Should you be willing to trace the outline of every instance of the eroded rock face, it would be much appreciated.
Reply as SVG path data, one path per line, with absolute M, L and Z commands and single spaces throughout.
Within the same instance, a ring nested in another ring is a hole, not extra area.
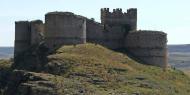
M 34 72 L 39 72 L 44 70 L 44 64 L 45 66 L 47 62 L 47 58 L 46 58 L 48 53 L 47 51 L 49 50 L 45 47 L 43 43 L 39 45 L 36 45 L 32 46 L 28 49 L 29 50 L 21 53 L 21 54 L 14 57 L 14 62 L 11 67 L 11 68 L 21 70 L 33 71 Z
M 9 80 L 7 87 L 7 89 L 6 89 L 4 94 L 7 95 L 59 95 L 56 92 L 56 88 L 54 83 L 53 82 L 48 80 L 49 79 L 52 77 L 53 77 L 53 75 L 49 75 L 37 73 L 29 72 L 21 70 L 15 70 L 10 77 Z

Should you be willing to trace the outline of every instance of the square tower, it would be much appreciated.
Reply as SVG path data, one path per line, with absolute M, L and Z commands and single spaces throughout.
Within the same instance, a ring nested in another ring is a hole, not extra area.
M 110 13 L 109 8 L 102 8 L 101 11 L 101 22 L 103 25 L 114 26 L 121 26 L 125 28 L 126 28 L 127 31 L 134 30 L 138 29 L 137 28 L 137 9 L 135 8 L 131 8 L 126 11 L 128 12 L 122 12 L 122 9 L 118 8 L 117 9 L 113 9 L 113 12 L 111 12 Z

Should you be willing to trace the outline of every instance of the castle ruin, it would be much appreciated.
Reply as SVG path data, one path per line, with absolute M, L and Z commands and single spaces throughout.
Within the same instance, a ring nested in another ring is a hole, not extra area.
M 133 8 L 127 10 L 127 12 L 122 12 L 122 9 L 117 8 L 110 12 L 108 8 L 101 8 L 101 23 L 97 22 L 92 19 L 87 18 L 70 12 L 50 12 L 45 15 L 45 24 L 40 20 L 30 21 L 32 22 L 26 21 L 19 21 L 15 22 L 15 50 L 14 55 L 15 57 L 25 51 L 32 46 L 38 45 L 44 41 L 46 47 L 51 51 L 63 45 L 70 45 L 83 44 L 87 42 L 89 43 L 93 43 L 102 45 L 110 49 L 116 50 L 121 49 L 125 49 L 129 53 L 142 62 L 146 64 L 162 67 L 166 68 L 167 64 L 167 34 L 163 32 L 159 31 L 143 30 L 137 30 L 137 9 Z

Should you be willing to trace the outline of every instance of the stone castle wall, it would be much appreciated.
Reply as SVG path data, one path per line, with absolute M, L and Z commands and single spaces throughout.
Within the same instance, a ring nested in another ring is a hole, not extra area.
M 47 44 L 47 45 L 50 49 L 58 47 L 62 45 L 80 44 L 87 42 L 86 41 L 86 19 L 85 21 L 84 17 L 74 15 L 73 13 L 65 12 L 52 12 L 45 15 L 45 31 L 46 31 L 44 35 L 45 35 L 45 40 Z
M 16 55 L 21 53 L 26 50 L 30 47 L 30 43 L 31 39 L 29 38 L 31 38 L 30 23 L 31 22 L 25 21 L 17 21 L 19 22 L 15 22 L 15 42 L 14 49 L 15 47 L 14 52 L 14 56 L 16 56 Z
M 109 12 L 109 8 L 101 9 L 101 23 L 96 22 L 85 17 L 81 16 L 68 12 L 50 12 L 45 15 L 45 24 L 39 20 L 29 22 L 27 21 L 15 22 L 15 55 L 20 53 L 20 52 L 24 51 L 32 45 L 39 44 L 43 40 L 46 44 L 47 48 L 51 50 L 58 48 L 63 45 L 69 45 L 82 44 L 88 42 L 93 43 L 100 44 L 106 47 L 114 50 L 117 49 L 125 49 L 135 57 L 144 63 L 161 67 L 165 67 L 167 64 L 167 50 L 166 46 L 167 42 L 167 38 L 165 33 L 157 31 L 137 31 L 137 9 L 128 9 L 126 13 L 123 13 L 121 9 L 114 9 L 113 12 Z
M 40 43 L 42 40 L 42 38 L 44 30 L 43 31 L 44 25 L 43 27 L 43 22 L 39 20 L 35 20 L 37 21 L 30 21 L 32 22 L 26 21 L 21 21 L 15 22 L 15 44 L 14 48 L 15 46 L 14 52 L 15 56 L 20 53 L 22 53 L 22 52 L 27 50 L 31 45 L 35 45 Z
M 123 26 L 128 25 L 130 26 L 130 30 L 136 30 L 137 28 L 137 9 L 133 8 L 127 10 L 127 12 L 122 12 L 122 9 L 116 8 L 118 9 L 113 9 L 113 12 L 111 12 L 110 13 L 109 8 L 102 8 L 101 11 L 101 23 L 104 25 L 118 25 Z
M 87 42 L 100 44 L 108 48 L 112 49 L 116 49 L 124 47 L 124 38 L 125 32 L 121 26 L 112 26 L 114 27 L 107 26 L 103 26 L 102 24 L 95 22 L 91 20 L 87 20 Z
M 103 44 L 104 40 L 103 42 L 104 36 L 103 32 L 102 29 L 103 31 L 103 26 L 99 23 L 89 19 L 87 19 L 86 26 L 87 26 L 86 29 L 86 34 L 87 42 L 96 43 Z
M 32 21 L 30 22 L 31 28 L 31 43 L 32 45 L 36 45 L 40 43 L 38 42 L 41 42 L 43 40 L 44 26 L 43 22 L 40 20 L 34 20 L 36 21 Z
M 124 43 L 125 37 L 128 33 L 128 32 L 132 30 L 136 30 L 137 28 L 137 9 L 132 8 L 127 10 L 127 12 L 122 12 L 122 9 L 116 8 L 118 9 L 113 9 L 113 12 L 111 12 L 110 13 L 109 8 L 105 8 L 101 9 L 101 23 L 103 26 L 104 42 L 104 46 L 105 46 L 111 49 L 117 49 L 124 48 Z
M 165 33 L 158 31 L 135 31 L 137 32 L 132 32 L 128 34 L 125 40 L 125 46 L 127 50 L 128 51 L 135 57 L 139 59 L 140 61 L 150 65 L 153 65 L 161 67 L 166 67 L 167 65 L 167 35 Z
M 124 46 L 124 36 L 126 33 L 126 31 L 122 28 L 124 27 L 119 26 L 115 26 L 109 27 L 111 26 L 105 26 L 104 35 L 105 33 L 104 42 L 104 46 L 105 46 L 111 49 L 117 49 L 125 47 Z

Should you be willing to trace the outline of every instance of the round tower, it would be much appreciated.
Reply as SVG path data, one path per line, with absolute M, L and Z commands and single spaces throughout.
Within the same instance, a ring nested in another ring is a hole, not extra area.
M 15 22 L 15 44 L 14 49 L 15 47 L 14 52 L 14 57 L 17 57 L 15 56 L 23 52 L 24 51 L 26 51 L 30 46 L 31 33 L 30 28 L 30 22 L 26 21 L 17 21 L 19 22 Z
M 35 20 L 30 22 L 31 30 L 31 45 L 37 45 L 38 44 L 43 40 L 44 26 L 43 22 L 40 20 Z
M 51 49 L 59 48 L 60 46 L 65 45 L 82 44 L 86 42 L 86 18 L 74 14 L 69 12 L 52 12 L 45 15 L 45 40 L 47 44 L 47 48 L 48 47 Z
M 125 46 L 128 52 L 129 52 L 141 62 L 145 63 L 146 64 L 157 66 L 164 68 L 166 68 L 168 64 L 167 61 L 167 34 L 161 31 L 142 30 L 141 30 L 139 31 L 135 31 L 128 34 L 125 40 Z

